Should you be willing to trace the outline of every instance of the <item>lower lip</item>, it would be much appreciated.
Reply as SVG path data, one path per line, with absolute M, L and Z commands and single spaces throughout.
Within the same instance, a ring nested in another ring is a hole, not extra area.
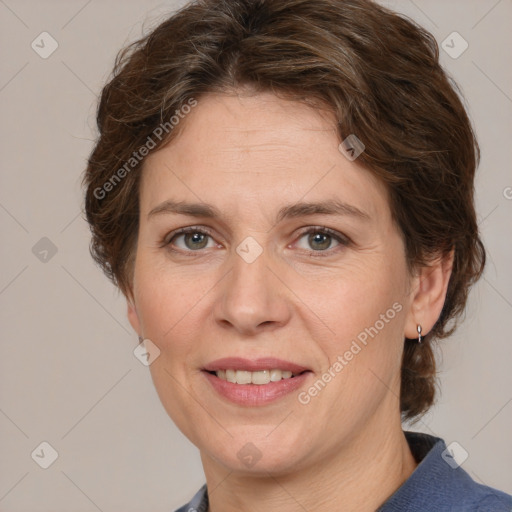
M 298 389 L 305 381 L 311 373 L 308 371 L 294 377 L 262 385 L 250 384 L 235 384 L 219 378 L 214 374 L 204 371 L 206 377 L 214 389 L 223 397 L 239 405 L 252 406 L 264 405 L 278 400 Z

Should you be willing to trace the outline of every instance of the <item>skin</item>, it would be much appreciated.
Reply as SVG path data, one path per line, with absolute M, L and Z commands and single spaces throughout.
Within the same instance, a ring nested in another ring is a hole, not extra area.
M 428 333 L 441 313 L 452 261 L 443 257 L 410 275 L 407 269 L 403 240 L 391 216 L 386 188 L 369 171 L 340 153 L 333 115 L 302 103 L 281 99 L 269 93 L 252 94 L 240 90 L 231 94 L 212 94 L 202 97 L 183 122 L 179 135 L 167 146 L 149 155 L 145 161 L 140 192 L 140 224 L 132 288 L 128 296 L 128 317 L 135 331 L 155 344 L 161 352 L 149 368 L 162 404 L 181 431 L 199 448 L 210 494 L 210 512 L 309 510 L 374 511 L 408 478 L 416 466 L 402 431 L 399 411 L 400 367 L 404 337 L 417 338 L 417 323 Z M 201 371 L 205 364 L 221 357 L 238 356 L 250 359 L 271 356 L 298 363 L 313 370 L 300 391 L 306 390 L 344 354 L 361 331 L 371 326 L 397 302 L 402 308 L 307 405 L 299 403 L 296 391 L 272 404 L 254 407 L 231 404 L 215 392 Z M 336 199 L 361 210 L 367 216 L 314 214 L 276 221 L 278 209 L 300 201 L 317 202 Z M 147 214 L 166 200 L 211 204 L 221 212 L 219 218 L 197 217 L 173 213 Z M 264 252 L 249 264 L 235 250 L 246 237 L 254 237 Z M 250 441 L 262 457 L 249 468 L 236 455 Z M 334 238 L 304 234 L 308 227 L 328 227 L 349 240 L 342 244 Z M 179 235 L 171 241 L 173 231 L 186 226 L 210 228 L 212 236 Z

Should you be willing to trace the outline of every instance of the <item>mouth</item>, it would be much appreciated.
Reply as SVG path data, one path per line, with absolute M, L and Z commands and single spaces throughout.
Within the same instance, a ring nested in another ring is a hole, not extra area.
M 237 369 L 223 369 L 215 371 L 207 371 L 212 375 L 214 375 L 220 379 L 234 384 L 245 385 L 249 384 L 260 385 L 265 385 L 271 382 L 278 382 L 284 379 L 292 379 L 308 371 L 296 372 L 274 368 L 275 369 L 270 369 L 255 371 L 254 372 Z
M 240 358 L 224 358 L 212 362 L 203 367 L 203 372 L 213 389 L 223 398 L 240 405 L 247 405 L 251 406 L 262 405 L 275 401 L 289 394 L 304 384 L 307 378 L 313 372 L 306 367 L 284 360 L 272 358 L 262 358 L 255 360 L 251 360 Z

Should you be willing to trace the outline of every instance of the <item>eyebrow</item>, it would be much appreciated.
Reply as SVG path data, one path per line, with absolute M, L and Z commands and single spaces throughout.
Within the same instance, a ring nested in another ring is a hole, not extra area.
M 282 207 L 279 211 L 276 217 L 276 222 L 280 222 L 285 219 L 316 215 L 320 214 L 325 215 L 329 215 L 350 216 L 364 220 L 370 220 L 370 215 L 358 208 L 354 206 L 339 200 L 327 200 L 320 202 L 300 202 Z M 148 214 L 148 218 L 158 215 L 167 214 L 180 214 L 194 217 L 219 218 L 222 216 L 219 210 L 212 205 L 205 203 L 189 203 L 181 201 L 166 200 L 152 209 Z

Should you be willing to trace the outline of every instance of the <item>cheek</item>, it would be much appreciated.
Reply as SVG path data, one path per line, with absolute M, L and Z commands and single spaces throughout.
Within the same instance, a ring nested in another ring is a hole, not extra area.
M 201 302 L 206 296 L 214 284 L 213 276 L 209 279 L 207 274 L 199 274 L 191 265 L 183 267 L 164 263 L 157 264 L 149 258 L 141 260 L 136 269 L 135 274 L 136 290 L 139 315 L 147 337 L 153 336 L 157 342 L 165 344 L 168 339 L 174 339 L 173 344 L 179 344 L 181 340 L 187 342 L 183 339 L 184 329 L 193 329 L 195 324 L 192 320 Z M 180 338 L 175 338 L 176 331 L 181 333 Z
M 343 279 L 331 280 L 330 291 L 323 295 L 323 310 L 321 295 L 314 295 L 318 308 L 315 312 L 333 330 L 334 334 L 322 329 L 325 334 L 311 337 L 316 341 L 321 352 L 322 370 L 310 388 L 301 397 L 301 404 L 307 403 L 306 408 L 311 408 L 309 414 L 315 416 L 320 424 L 324 424 L 326 435 L 339 436 L 340 425 L 348 432 L 361 427 L 383 402 L 398 400 L 398 390 L 403 342 L 404 313 L 406 308 L 405 297 L 390 275 L 377 279 L 368 273 L 356 276 L 354 272 L 351 279 L 347 274 Z
M 204 419 L 201 415 L 203 409 L 197 406 L 199 399 L 190 387 L 190 371 L 198 352 L 197 339 L 198 322 L 197 317 L 202 301 L 210 288 L 202 278 L 198 278 L 191 268 L 164 266 L 156 264 L 148 257 L 145 262 L 141 257 L 135 270 L 135 285 L 138 311 L 144 335 L 160 348 L 160 354 L 149 367 L 154 386 L 164 407 L 171 418 L 182 432 L 194 443 L 199 443 L 200 437 L 194 431 L 191 425 L 204 423 Z
M 389 389 L 395 389 L 400 371 L 407 298 L 405 294 L 407 275 L 405 262 L 398 253 L 395 258 L 378 252 L 372 255 L 356 257 L 328 277 L 308 280 L 296 294 L 302 297 L 307 297 L 308 305 L 322 321 L 317 331 L 310 334 L 320 347 L 323 376 L 331 382 L 323 392 L 326 403 L 337 403 L 335 415 L 352 415 L 354 410 L 370 411 L 375 409 Z
M 395 322 L 395 318 L 400 317 L 397 313 L 404 309 L 405 269 L 400 263 L 393 263 L 390 257 L 377 252 L 366 257 L 356 254 L 339 267 L 319 272 L 301 279 L 296 279 L 293 285 L 293 289 L 319 318 L 324 320 L 330 330 L 343 338 L 354 338 L 376 323 L 379 331 Z

